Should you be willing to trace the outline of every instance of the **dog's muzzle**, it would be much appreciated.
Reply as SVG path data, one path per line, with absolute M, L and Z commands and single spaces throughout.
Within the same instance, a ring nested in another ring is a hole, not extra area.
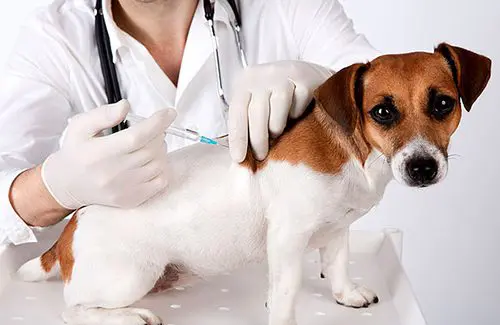
M 412 141 L 406 146 L 396 153 L 391 161 L 391 166 L 393 174 L 397 181 L 412 187 L 426 187 L 437 183 L 443 179 L 447 172 L 447 161 L 443 153 L 434 145 L 423 139 L 419 138 Z

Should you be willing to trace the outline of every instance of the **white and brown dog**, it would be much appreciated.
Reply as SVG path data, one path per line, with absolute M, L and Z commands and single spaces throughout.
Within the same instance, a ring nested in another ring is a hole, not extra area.
M 65 284 L 64 295 L 67 306 L 62 319 L 71 324 L 159 325 L 162 321 L 150 311 L 129 306 L 152 291 L 171 286 L 185 273 L 203 279 L 252 263 L 267 261 L 269 266 L 269 321 L 271 325 L 295 325 L 294 305 L 301 283 L 302 256 L 311 249 L 320 249 L 323 274 L 330 280 L 333 297 L 341 304 L 356 307 L 366 306 L 379 300 L 373 292 L 352 282 L 347 275 L 349 225 L 366 213 L 381 200 L 386 186 L 392 178 L 409 186 L 424 187 L 441 181 L 447 173 L 447 150 L 450 138 L 461 120 L 461 100 L 468 111 L 487 85 L 490 77 L 491 61 L 487 57 L 443 43 L 432 53 L 421 52 L 382 56 L 366 64 L 354 64 L 336 73 L 316 90 L 310 107 L 300 119 L 291 122 L 281 137 L 274 139 L 266 161 L 254 160 L 251 151 L 243 164 L 233 164 L 226 149 L 214 146 L 196 145 L 170 153 L 169 168 L 170 182 L 167 191 L 137 208 L 127 210 L 100 206 L 85 207 L 75 214 L 54 246 L 42 256 L 23 265 L 18 273 L 25 281 L 41 281 L 60 273 Z

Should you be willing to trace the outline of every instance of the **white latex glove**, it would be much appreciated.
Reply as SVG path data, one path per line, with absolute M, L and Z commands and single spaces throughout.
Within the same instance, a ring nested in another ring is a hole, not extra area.
M 301 116 L 312 99 L 313 91 L 329 78 L 333 74 L 327 68 L 302 61 L 280 61 L 275 63 L 268 63 L 254 66 L 247 68 L 236 82 L 229 110 L 229 143 L 231 155 L 234 161 L 240 162 L 245 159 L 249 142 L 257 159 L 262 160 L 267 156 L 269 148 L 269 137 L 276 137 L 281 135 L 287 123 L 288 118 L 297 118 Z
M 176 117 L 176 112 L 172 109 L 161 110 L 143 121 L 117 133 L 100 137 L 102 131 L 116 125 L 125 118 L 130 108 L 126 99 L 114 104 L 106 105 L 78 115 L 70 120 L 63 139 L 61 149 L 48 157 L 42 165 L 42 178 L 45 185 L 56 201 L 62 206 L 72 211 L 86 205 L 95 204 L 126 208 L 139 205 L 166 187 L 167 183 L 166 166 L 165 131 Z

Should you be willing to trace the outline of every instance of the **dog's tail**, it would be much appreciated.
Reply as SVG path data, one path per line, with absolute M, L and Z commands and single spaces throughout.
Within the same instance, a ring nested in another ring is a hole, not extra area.
M 58 242 L 56 242 L 50 249 L 40 256 L 29 261 L 22 265 L 17 272 L 18 277 L 23 281 L 32 282 L 44 281 L 59 274 L 60 268 L 58 256 L 57 252 L 57 248 Z

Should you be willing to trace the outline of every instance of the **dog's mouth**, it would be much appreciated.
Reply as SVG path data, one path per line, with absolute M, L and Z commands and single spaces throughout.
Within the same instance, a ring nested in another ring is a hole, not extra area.
M 407 186 L 413 187 L 424 188 L 438 183 L 445 178 L 447 171 L 447 161 L 443 153 L 434 145 L 422 139 L 418 139 L 411 142 L 394 155 L 391 161 L 391 167 L 394 176 L 397 181 Z

